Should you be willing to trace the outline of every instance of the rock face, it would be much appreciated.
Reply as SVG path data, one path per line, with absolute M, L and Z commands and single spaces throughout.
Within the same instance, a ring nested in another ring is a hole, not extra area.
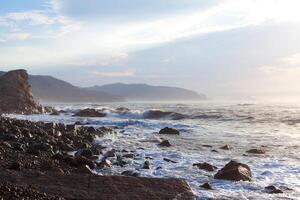
M 239 163 L 235 161 L 231 161 L 227 164 L 220 170 L 218 172 L 214 177 L 216 179 L 220 179 L 236 181 L 251 181 L 252 176 L 251 171 L 249 166 L 245 164 Z
M 177 130 L 172 128 L 166 127 L 162 129 L 159 131 L 159 134 L 165 134 L 174 135 L 178 135 L 181 133 Z
M 31 87 L 28 81 L 28 73 L 24 70 L 15 70 L 6 73 L 0 77 L 0 113 L 24 113 L 28 114 L 33 113 L 38 113 L 42 110 L 34 100 L 31 91 Z
M 98 110 L 92 109 L 86 108 L 88 109 L 81 110 L 73 115 L 73 116 L 84 117 L 105 117 L 106 115 L 107 114 L 103 113 L 96 111 Z

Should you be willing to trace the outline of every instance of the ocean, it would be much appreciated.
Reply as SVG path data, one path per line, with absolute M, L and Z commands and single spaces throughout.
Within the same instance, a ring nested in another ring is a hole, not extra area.
M 59 116 L 46 115 L 8 115 L 11 117 L 36 121 L 71 123 L 79 121 L 90 126 L 100 127 L 105 126 L 114 128 L 115 132 L 100 138 L 96 138 L 95 142 L 107 147 L 107 150 L 114 149 L 121 151 L 133 152 L 137 157 L 126 160 L 127 164 L 123 167 L 114 165 L 110 168 L 96 169 L 95 173 L 107 175 L 117 175 L 126 170 L 136 170 L 141 176 L 150 177 L 173 178 L 185 179 L 191 187 L 199 199 L 217 198 L 228 199 L 300 199 L 300 105 L 292 104 L 258 103 L 214 102 L 206 101 L 205 102 L 183 103 L 153 103 L 149 102 L 88 104 L 50 104 L 57 109 L 67 111 Z M 253 178 L 251 182 L 236 182 L 213 179 L 214 174 L 231 160 L 237 160 L 251 167 Z M 106 113 L 106 117 L 101 118 L 71 117 L 75 112 L 85 108 L 94 108 Z M 196 168 L 193 163 L 206 162 L 218 167 L 217 171 L 209 172 Z M 145 119 L 150 110 L 169 111 L 169 114 L 158 119 Z M 180 135 L 158 135 L 157 132 L 164 127 L 171 127 L 180 131 Z M 283 194 L 269 194 L 264 188 L 269 185 L 273 185 L 283 190 Z M 259 155 L 246 153 L 246 151 L 253 148 L 262 148 L 266 150 L 265 154 Z M 161 147 L 156 144 L 163 139 L 167 139 L 173 145 L 170 147 Z M 200 187 L 205 182 L 212 184 L 213 190 L 206 190 Z M 145 160 L 149 160 L 152 169 L 142 169 Z M 231 148 L 225 151 L 219 148 L 227 144 Z M 174 162 L 167 162 L 165 158 L 169 159 Z

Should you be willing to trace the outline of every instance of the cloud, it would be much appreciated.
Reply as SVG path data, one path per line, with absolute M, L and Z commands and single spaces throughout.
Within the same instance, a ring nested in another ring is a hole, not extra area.
M 17 22 L 18 22 L 22 21 L 27 22 L 31 25 L 50 25 L 56 23 L 57 20 L 48 16 L 48 15 L 41 11 L 30 11 L 28 12 L 15 12 L 6 14 L 4 18 L 7 20 L 11 20 Z
M 126 71 L 110 72 L 105 72 L 95 71 L 91 71 L 90 73 L 97 76 L 112 77 L 130 77 L 135 76 L 135 71 L 133 70 L 126 70 Z

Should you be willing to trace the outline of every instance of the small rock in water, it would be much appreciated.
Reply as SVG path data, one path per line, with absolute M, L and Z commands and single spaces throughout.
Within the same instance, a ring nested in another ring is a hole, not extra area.
M 82 117 L 104 117 L 107 115 L 104 113 L 98 112 L 97 110 L 88 108 L 87 109 L 81 110 L 74 114 L 73 116 Z
M 199 186 L 201 187 L 208 190 L 212 190 L 213 189 L 211 185 L 209 183 L 205 183 Z
M 231 161 L 227 164 L 220 170 L 218 172 L 214 177 L 216 179 L 220 179 L 236 181 L 241 181 L 239 180 L 246 181 L 251 181 L 252 175 L 250 168 L 248 165 L 244 164 L 234 161 Z
M 218 153 L 218 151 L 214 149 L 212 150 L 211 151 L 211 152 Z
M 128 158 L 132 159 L 136 156 L 132 153 L 127 153 L 129 154 L 124 154 L 123 156 L 124 158 Z
M 177 163 L 177 162 L 172 160 L 168 158 L 163 158 L 164 161 L 173 163 Z
M 213 171 L 218 168 L 208 163 L 204 162 L 205 163 L 194 163 L 193 166 L 197 166 L 200 170 L 201 169 L 208 171 Z
M 111 157 L 115 157 L 116 156 L 115 152 L 116 154 L 116 150 L 114 149 L 111 150 L 106 152 L 104 155 L 105 158 Z
M 273 194 L 283 193 L 283 191 L 279 189 L 272 185 L 268 186 L 264 188 L 266 189 L 268 193 Z
M 131 170 L 126 170 L 128 171 L 124 171 L 120 174 L 124 176 L 129 176 L 138 177 L 140 174 L 138 172 Z
M 150 169 L 151 167 L 151 165 L 149 161 L 147 160 L 144 162 L 143 169 Z
M 174 135 L 178 135 L 181 133 L 177 130 L 172 128 L 166 127 L 162 129 L 159 131 L 159 134 L 165 134 Z
M 164 147 L 168 147 L 172 146 L 168 140 L 163 140 L 162 142 L 158 144 L 159 146 Z
M 225 150 L 230 150 L 231 148 L 227 145 L 223 145 L 225 146 L 220 147 L 220 149 Z
M 265 154 L 266 153 L 265 150 L 261 149 L 251 149 L 245 152 L 248 152 L 246 153 L 257 154 Z
M 212 148 L 212 145 L 202 145 L 203 147 Z

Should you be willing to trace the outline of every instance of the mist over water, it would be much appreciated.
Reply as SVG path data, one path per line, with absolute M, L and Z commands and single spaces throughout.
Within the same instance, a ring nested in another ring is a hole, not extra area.
M 245 103 L 229 102 L 225 103 L 208 101 L 199 103 L 165 103 L 167 102 L 93 104 L 55 104 L 56 109 L 64 109 L 68 112 L 59 116 L 41 115 L 10 115 L 13 117 L 38 121 L 50 121 L 68 123 L 79 121 L 95 126 L 106 126 L 117 127 L 116 132 L 103 138 L 98 138 L 95 142 L 120 150 L 134 151 L 138 156 L 132 160 L 128 160 L 129 164 L 124 167 L 114 166 L 108 169 L 96 170 L 96 172 L 103 174 L 119 174 L 126 169 L 137 170 L 142 176 L 153 177 L 172 177 L 186 179 L 200 199 L 210 198 L 263 199 L 300 199 L 300 105 L 292 103 Z M 250 166 L 253 174 L 253 182 L 235 182 L 212 179 L 216 172 L 207 172 L 192 166 L 195 162 L 207 162 L 220 168 L 233 159 L 237 160 Z M 108 114 L 103 118 L 72 117 L 73 113 L 82 108 L 95 108 Z M 293 189 L 280 194 L 269 194 L 263 189 L 271 184 L 280 187 L 287 187 Z M 178 129 L 182 133 L 178 136 L 159 135 L 154 133 L 167 126 Z M 159 119 L 146 119 L 146 113 L 152 110 L 166 111 L 171 112 Z M 267 151 L 265 155 L 252 155 L 245 152 L 252 148 L 263 148 Z M 169 140 L 173 147 L 167 148 L 158 147 L 157 143 L 161 138 Z M 199 186 L 206 182 L 210 183 L 216 190 L 203 190 Z M 152 166 L 150 170 L 141 169 L 145 160 L 149 160 Z M 226 144 L 233 148 L 229 150 L 221 150 L 220 147 Z M 128 108 L 130 111 L 122 112 L 117 110 L 121 107 Z M 164 158 L 170 159 L 177 163 L 165 162 Z M 180 119 L 176 118 L 178 114 L 182 115 Z M 162 168 L 157 170 L 157 166 Z

